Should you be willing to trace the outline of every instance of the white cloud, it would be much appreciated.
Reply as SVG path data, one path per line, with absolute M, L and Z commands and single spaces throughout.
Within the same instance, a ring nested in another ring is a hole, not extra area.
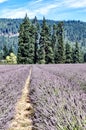
M 33 12 L 33 11 L 22 8 L 18 8 L 20 9 L 4 9 L 2 12 L 2 16 L 0 17 L 7 18 L 24 18 L 26 13 L 27 13 L 30 18 L 33 18 L 35 16 L 35 12 Z
M 50 11 L 51 13 L 51 10 L 56 8 L 60 6 L 60 4 L 55 4 L 57 3 L 53 4 L 49 4 L 42 7 L 36 10 L 36 13 L 38 13 L 42 15 L 47 15 Z
M 4 3 L 5 2 L 9 0 L 0 0 L 0 3 Z
M 56 8 L 58 6 L 56 5 L 52 4 L 54 5 L 50 5 L 40 8 L 39 9 L 37 12 L 43 15 L 45 15 L 49 12 L 51 11 L 49 10 Z
M 42 0 L 37 0 L 33 3 L 38 3 L 44 1 Z
M 2 12 L 2 16 L 0 17 L 13 18 L 24 18 L 25 14 L 27 13 L 29 17 L 30 18 L 34 18 L 34 16 L 42 15 L 43 17 L 43 15 L 46 16 L 49 12 L 50 14 L 51 10 L 56 8 L 60 5 L 58 4 L 47 4 L 46 6 L 42 5 L 42 7 L 37 8 L 30 10 L 32 9 L 28 9 L 28 7 L 24 7 L 16 9 L 4 9 Z
M 86 0 L 66 0 L 65 3 L 68 7 L 75 8 L 81 8 L 86 7 Z
M 24 18 L 26 13 L 28 14 L 29 18 L 34 18 L 34 16 L 36 16 L 40 17 L 45 16 L 45 17 L 51 15 L 54 9 L 56 13 L 57 11 L 57 15 L 60 10 L 60 13 L 65 13 L 63 12 L 68 13 L 64 11 L 70 8 L 72 9 L 73 8 L 77 8 L 86 7 L 86 0 L 77 0 L 79 1 L 73 0 L 61 0 L 59 3 L 59 0 L 56 0 L 48 2 L 47 1 L 44 3 L 40 3 L 44 1 L 42 0 L 34 0 L 36 1 L 31 3 L 26 4 L 22 7 L 21 7 L 14 9 L 13 10 L 10 6 L 7 10 L 6 6 L 2 11 L 1 9 L 1 13 L 0 17 L 13 18 Z M 6 0 L 0 0 L 0 2 L 3 1 L 8 1 Z M 34 6 L 30 6 L 32 5 L 34 4 Z M 13 6 L 14 8 L 16 7 L 14 6 Z

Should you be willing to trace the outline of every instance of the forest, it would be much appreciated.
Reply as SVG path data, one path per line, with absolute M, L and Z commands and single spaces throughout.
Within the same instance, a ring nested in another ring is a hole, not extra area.
M 80 62 L 85 62 L 86 60 L 86 53 L 85 55 L 86 49 L 86 24 L 85 22 L 77 21 L 71 20 L 73 21 L 62 21 L 63 25 L 62 26 L 63 29 L 62 30 L 63 50 L 64 50 L 63 53 L 65 53 L 62 63 L 69 63 Z M 0 60 L 6 59 L 6 55 L 7 57 L 12 51 L 17 57 L 19 45 L 19 41 L 20 31 L 21 25 L 23 25 L 25 18 L 23 19 L 0 19 Z M 50 41 L 52 45 L 51 45 L 52 47 L 51 47 L 53 62 L 49 62 L 52 63 L 60 63 L 56 61 L 55 60 L 55 54 L 54 52 L 58 50 L 52 50 L 56 48 L 56 44 L 55 43 L 58 40 L 57 35 L 57 29 L 58 23 L 61 23 L 61 21 L 47 20 L 46 18 L 45 23 L 49 30 L 49 36 L 46 36 L 50 38 L 51 39 L 47 41 Z M 35 41 L 34 42 L 34 54 L 33 58 L 36 60 L 30 63 L 38 63 L 37 59 L 39 54 L 38 55 L 39 51 L 38 53 L 40 46 L 39 44 L 41 37 L 41 36 L 43 29 L 43 20 L 37 20 L 36 16 L 33 20 L 30 20 L 28 19 L 32 27 L 32 28 L 36 28 L 33 30 L 37 32 L 33 32 L 31 33 L 36 33 L 36 37 L 32 36 L 34 37 L 33 40 L 36 40 L 37 40 L 37 48 L 36 49 Z M 73 57 L 74 49 L 77 50 L 74 48 L 77 48 L 79 54 L 79 60 L 77 61 L 73 61 Z M 68 53 L 68 52 L 65 51 L 69 51 L 69 54 L 70 53 L 68 57 L 71 57 L 69 61 L 66 61 L 66 53 Z M 52 48 L 54 47 L 54 43 L 55 44 L 55 48 Z M 49 63 L 47 62 L 43 61 L 45 62 L 43 63 Z M 56 37 L 56 41 L 55 41 L 55 37 Z M 68 49 L 69 47 L 69 50 L 66 50 Z M 35 38 L 37 39 L 34 39 Z M 66 48 L 67 46 L 67 49 Z M 50 53 L 51 55 L 51 52 Z

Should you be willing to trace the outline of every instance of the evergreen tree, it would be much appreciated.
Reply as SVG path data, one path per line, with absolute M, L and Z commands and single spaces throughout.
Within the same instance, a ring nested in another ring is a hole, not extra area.
M 54 61 L 57 65 L 58 61 L 58 44 L 56 42 L 54 52 Z
M 56 33 L 57 27 L 55 23 L 53 26 L 53 27 L 52 40 L 52 48 L 54 52 L 56 41 L 57 43 L 57 38 Z
M 83 63 L 84 61 L 84 51 L 83 53 L 82 49 L 81 47 L 79 52 L 81 53 L 79 55 L 80 63 Z
M 46 40 L 45 45 L 45 62 L 46 64 L 53 63 L 54 63 L 54 54 L 52 46 L 52 41 L 51 37 L 50 30 L 49 26 L 46 24 L 45 33 Z
M 23 36 L 24 30 L 23 24 L 21 24 L 20 27 L 18 41 L 18 48 L 17 59 L 17 63 L 22 63 L 22 65 L 25 61 L 23 52 L 24 50 Z
M 9 54 L 12 53 L 14 53 L 12 44 L 9 50 Z
M 19 36 L 19 42 L 18 55 L 17 54 L 18 61 L 17 62 L 19 63 L 30 64 L 34 63 L 34 37 L 33 39 L 34 35 L 34 30 L 33 26 L 32 26 L 30 21 L 28 17 L 26 16 L 28 15 L 26 15 L 23 21 L 23 22 L 20 27 Z
M 54 56 L 55 60 L 55 63 L 64 63 L 64 49 L 63 36 L 63 22 L 59 22 L 57 28 L 57 33 L 56 31 L 57 38 L 58 40 L 56 44 L 57 44 L 56 47 L 58 48 L 55 48 L 55 55 L 54 53 L 55 57 Z M 56 53 L 57 53 L 57 54 L 56 55 Z
M 46 43 L 45 52 L 45 62 L 46 64 L 53 63 L 54 63 L 54 55 L 53 50 L 51 46 L 51 41 L 47 41 Z
M 35 35 L 34 50 L 34 63 L 36 64 L 38 61 L 38 50 L 39 38 L 39 34 L 40 32 L 39 31 L 40 29 L 37 19 L 36 15 L 34 19 L 33 18 L 33 23 L 35 32 L 34 36 Z
M 45 64 L 45 51 L 44 46 L 41 40 L 40 42 L 41 44 L 38 49 L 38 63 L 41 64 Z
M 75 44 L 75 46 L 72 51 L 72 62 L 75 63 L 79 63 L 80 61 L 80 51 L 79 46 L 77 41 Z
M 84 55 L 84 62 L 86 62 L 86 52 Z
M 3 60 L 4 53 L 3 50 L 0 50 L 0 60 Z
M 66 55 L 65 63 L 71 63 L 72 61 L 71 52 L 72 54 L 71 49 L 71 47 L 69 43 L 66 43 L 65 48 L 65 57 Z
M 30 36 L 29 49 L 28 47 L 29 51 L 28 49 L 29 53 L 28 55 L 30 60 L 29 63 L 32 64 L 34 63 L 34 58 L 35 44 L 35 34 L 36 32 L 35 27 L 32 23 L 30 30 Z
M 36 15 L 32 22 L 36 27 L 38 23 Z
M 49 28 L 46 22 L 45 18 L 43 18 L 42 30 L 41 31 L 40 35 L 39 48 L 39 52 L 42 52 L 40 53 L 39 54 L 39 59 L 39 63 L 41 63 L 43 62 L 44 63 L 48 64 L 49 63 L 53 63 L 54 61 L 54 57 L 51 43 L 50 32 Z M 40 60 L 43 61 L 41 62 L 40 61 Z
M 4 60 L 9 53 L 8 49 L 6 45 L 4 45 L 3 52 L 3 56 Z

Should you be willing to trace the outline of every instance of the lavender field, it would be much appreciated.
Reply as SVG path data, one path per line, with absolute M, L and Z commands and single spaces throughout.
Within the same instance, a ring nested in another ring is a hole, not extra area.
M 0 130 L 7 130 L 10 123 L 14 116 L 15 112 L 15 105 L 18 99 L 19 98 L 20 98 L 23 87 L 25 83 L 25 81 L 29 73 L 29 66 L 25 66 L 21 65 L 20 66 L 14 65 L 15 66 L 11 65 L 4 65 L 2 66 L 1 64 L 0 69 Z
M 34 114 L 30 115 L 33 123 L 33 128 L 31 129 L 30 128 L 26 129 L 26 125 L 21 126 L 24 128 L 20 129 L 15 129 L 16 130 L 86 130 L 86 64 L 59 64 L 57 65 L 8 65 L 4 65 L 0 66 L 0 130 L 8 130 L 9 127 L 13 119 L 16 112 L 15 109 L 15 105 L 17 101 L 21 96 L 24 85 L 27 78 L 29 74 L 30 69 L 32 70 L 31 72 L 30 83 L 28 87 L 29 87 L 30 91 L 28 94 L 28 96 L 32 105 L 34 110 Z M 28 117 L 29 119 L 29 114 Z
M 86 64 L 79 64 L 71 65 L 73 64 L 67 65 L 62 65 L 58 64 L 60 65 L 41 65 L 33 66 L 30 88 L 30 96 L 32 103 L 33 104 L 35 113 L 33 118 L 33 124 L 35 128 L 34 130 L 86 130 Z

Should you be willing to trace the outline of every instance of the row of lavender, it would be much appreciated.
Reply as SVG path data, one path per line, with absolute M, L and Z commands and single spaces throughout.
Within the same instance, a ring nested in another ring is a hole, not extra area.
M 28 65 L 1 65 L 0 68 L 0 130 L 7 130 L 12 119 L 13 119 L 15 112 L 15 105 L 18 99 L 19 98 L 20 98 L 22 91 L 24 85 L 27 77 L 28 77 L 29 71 L 30 66 Z
M 78 130 L 86 130 L 86 93 L 85 89 L 83 89 L 83 85 L 84 83 L 84 88 L 86 87 L 85 85 L 86 81 L 86 66 L 85 64 L 81 65 L 79 64 L 75 65 L 69 64 L 71 65 L 38 65 L 34 66 L 33 64 L 33 69 L 32 74 L 30 88 L 30 97 L 33 104 L 34 109 L 35 113 L 33 117 L 32 118 L 33 120 L 34 130 Z

